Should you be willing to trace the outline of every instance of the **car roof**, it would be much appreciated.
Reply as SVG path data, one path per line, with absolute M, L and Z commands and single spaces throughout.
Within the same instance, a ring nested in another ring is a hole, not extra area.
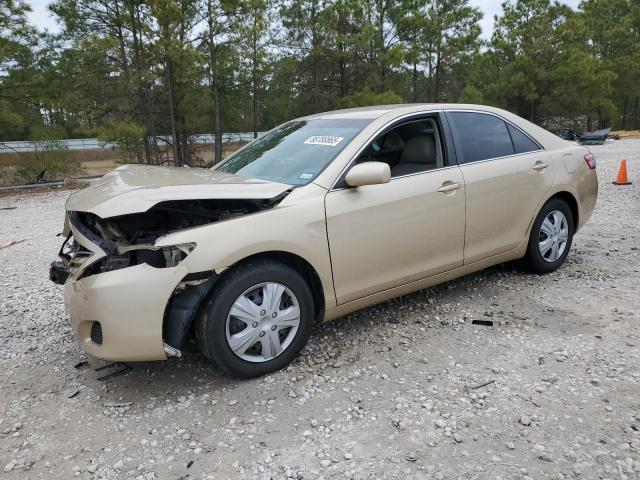
M 484 105 L 445 103 L 412 103 L 410 104 L 400 104 L 380 105 L 352 108 L 323 112 L 303 117 L 307 119 L 376 119 L 391 112 L 400 115 L 406 113 L 414 113 L 416 109 L 425 110 L 464 109 L 474 110 L 497 113 L 499 109 Z
M 531 136 L 546 149 L 566 147 L 568 143 L 546 130 L 525 119 L 505 110 L 485 105 L 454 103 L 416 103 L 412 104 L 404 104 L 382 105 L 353 108 L 318 113 L 303 117 L 297 120 L 322 119 L 370 119 L 373 125 L 394 120 L 405 115 L 418 114 L 423 112 L 447 110 L 459 110 L 483 112 L 495 115 L 514 124 Z
M 460 110 L 492 114 L 516 126 L 530 136 L 546 150 L 557 149 L 568 149 L 575 148 L 575 143 L 566 141 L 529 121 L 505 110 L 494 107 L 482 105 L 455 103 L 425 103 L 417 104 L 382 105 L 347 109 L 319 113 L 296 119 L 300 120 L 323 119 L 331 120 L 366 119 L 371 120 L 355 138 L 322 173 L 313 182 L 329 190 L 338 176 L 359 147 L 372 140 L 374 135 L 406 116 L 417 115 L 427 112 Z
M 310 115 L 304 118 L 325 119 L 376 119 L 388 113 L 393 110 L 402 110 L 410 105 L 396 104 L 398 105 L 380 105 L 343 109 L 318 113 Z

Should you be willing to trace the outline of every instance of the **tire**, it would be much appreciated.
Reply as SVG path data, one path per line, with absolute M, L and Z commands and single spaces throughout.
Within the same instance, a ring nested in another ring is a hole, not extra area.
M 557 270 L 567 257 L 572 244 L 574 228 L 574 221 L 572 212 L 566 202 L 557 197 L 548 201 L 542 208 L 532 226 L 527 251 L 523 260 L 523 266 L 530 271 L 543 274 Z M 550 225 L 556 227 L 556 223 L 560 226 L 558 231 L 551 230 L 557 237 L 547 235 Z M 547 249 L 548 243 L 542 243 L 550 239 L 552 247 L 543 254 L 542 250 Z M 564 218 L 566 222 L 566 228 L 562 228 L 565 224 L 559 220 L 561 216 L 554 212 L 559 212 Z M 553 246 L 557 242 L 558 250 L 554 253 Z M 563 240 L 566 234 L 566 240 L 563 247 Z
M 315 316 L 312 292 L 303 277 L 289 266 L 272 260 L 261 259 L 247 262 L 236 267 L 225 275 L 210 293 L 196 325 L 196 335 L 201 351 L 226 374 L 240 378 L 253 378 L 281 369 L 293 361 L 301 352 L 310 336 Z M 299 313 L 298 325 L 294 328 L 296 308 Z M 268 302 L 267 297 L 277 298 L 280 292 L 279 300 Z M 277 343 L 282 350 L 278 352 Z M 230 344 L 237 348 L 235 352 Z

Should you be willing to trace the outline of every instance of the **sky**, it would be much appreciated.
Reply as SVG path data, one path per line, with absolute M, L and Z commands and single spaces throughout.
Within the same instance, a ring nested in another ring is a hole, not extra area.
M 494 19 L 494 15 L 499 15 L 502 11 L 501 6 L 504 0 L 470 0 L 470 4 L 479 8 L 483 11 L 484 15 L 480 23 L 481 25 L 483 38 L 489 38 L 493 29 Z M 570 6 L 575 9 L 581 1 L 579 0 L 561 0 L 561 2 Z
M 57 22 L 49 13 L 47 9 L 50 0 L 30 0 L 26 2 L 31 6 L 32 11 L 29 15 L 31 22 L 41 28 L 54 32 L 58 30 Z M 501 13 L 501 5 L 504 0 L 470 0 L 470 4 L 478 7 L 483 11 L 484 15 L 481 25 L 483 33 L 483 38 L 488 38 L 491 33 L 494 21 L 494 16 Z M 565 0 L 561 3 L 565 3 L 576 9 L 581 0 Z

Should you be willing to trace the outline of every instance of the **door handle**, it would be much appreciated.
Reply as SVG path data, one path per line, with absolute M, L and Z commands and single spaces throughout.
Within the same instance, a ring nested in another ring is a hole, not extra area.
M 545 169 L 549 166 L 550 166 L 550 163 L 544 162 L 536 162 L 532 168 L 532 169 L 537 171 L 541 171 Z
M 457 190 L 461 187 L 461 183 L 448 183 L 444 182 L 447 184 L 443 184 L 443 186 L 438 189 L 438 192 L 445 193 Z

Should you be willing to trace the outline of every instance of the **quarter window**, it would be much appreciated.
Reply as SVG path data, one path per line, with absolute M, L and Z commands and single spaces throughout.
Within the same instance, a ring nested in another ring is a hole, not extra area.
M 449 112 L 462 148 L 462 163 L 466 163 L 511 155 L 515 153 L 513 144 L 506 123 L 499 118 L 489 114 L 466 112 Z
M 511 125 L 508 125 L 508 129 L 512 139 L 514 147 L 516 153 L 524 153 L 536 151 L 540 150 L 540 148 L 531 138 L 526 135 L 521 131 Z

